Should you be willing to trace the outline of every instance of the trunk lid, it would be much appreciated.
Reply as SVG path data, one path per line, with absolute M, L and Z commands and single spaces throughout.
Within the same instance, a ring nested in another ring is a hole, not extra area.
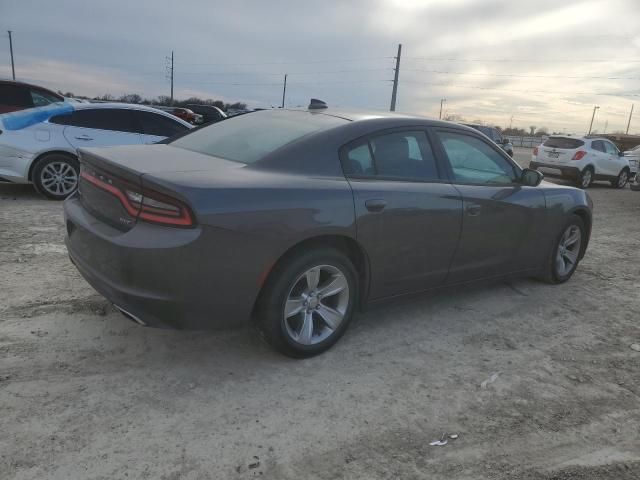
M 565 165 L 571 161 L 576 152 L 583 148 L 585 144 L 583 140 L 569 137 L 559 137 L 549 137 L 539 148 L 538 159 L 544 163 Z
M 149 186 L 142 178 L 146 175 L 162 175 L 176 172 L 221 171 L 242 168 L 244 164 L 165 145 L 123 146 L 115 147 L 80 149 L 79 154 L 81 169 L 78 191 L 80 203 L 95 216 L 104 222 L 122 231 L 131 230 L 138 220 L 138 215 L 135 209 L 131 208 L 130 200 L 140 197 Z M 160 188 L 160 193 L 169 194 L 189 206 L 187 200 L 177 191 L 164 191 Z

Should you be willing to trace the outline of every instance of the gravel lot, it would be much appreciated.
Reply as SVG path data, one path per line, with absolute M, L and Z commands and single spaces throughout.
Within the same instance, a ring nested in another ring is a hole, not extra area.
M 233 479 L 237 478 L 304 479 L 436 478 L 441 479 L 640 479 L 640 353 L 629 346 L 640 343 L 640 192 L 614 190 L 601 183 L 590 190 L 596 208 L 591 245 L 571 282 L 555 287 L 527 279 L 444 292 L 360 314 L 346 335 L 328 354 L 298 362 L 275 354 L 251 331 L 213 333 L 168 331 L 140 327 L 121 316 L 80 277 L 65 254 L 61 204 L 40 199 L 29 187 L 0 184 L 0 475 L 1 479 Z M 445 432 L 460 435 L 445 446 L 429 446 Z M 528 161 L 524 150 L 517 153 L 518 161 Z

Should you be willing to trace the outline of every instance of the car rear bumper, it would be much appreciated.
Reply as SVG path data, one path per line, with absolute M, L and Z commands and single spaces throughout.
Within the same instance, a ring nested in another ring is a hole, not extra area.
M 537 169 L 543 168 L 546 170 L 542 172 L 545 176 L 569 178 L 575 179 L 579 178 L 581 172 L 578 167 L 570 167 L 554 164 L 542 163 L 544 162 L 531 161 L 529 167 L 529 168 L 539 170 Z
M 213 329 L 237 327 L 249 320 L 258 288 L 250 273 L 245 276 L 228 270 L 238 262 L 226 262 L 212 249 L 220 246 L 211 237 L 211 232 L 202 227 L 187 229 L 165 227 L 139 222 L 129 231 L 123 232 L 100 221 L 85 209 L 75 195 L 65 201 L 64 210 L 67 233 L 65 241 L 71 260 L 88 283 L 124 313 L 143 325 L 183 329 Z M 229 252 L 221 252 L 228 257 Z

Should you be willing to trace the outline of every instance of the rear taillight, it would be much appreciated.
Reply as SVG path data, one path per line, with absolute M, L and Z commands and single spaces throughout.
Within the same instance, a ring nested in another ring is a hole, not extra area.
M 536 156 L 538 155 L 538 147 L 534 147 L 533 150 L 533 155 Z
M 188 207 L 178 200 L 172 197 L 147 189 L 141 189 L 129 184 L 124 184 L 120 187 L 112 182 L 105 181 L 86 169 L 82 169 L 81 177 L 96 187 L 117 197 L 130 216 L 152 223 L 180 227 L 190 227 L 194 225 L 193 216 Z
M 572 160 L 581 160 L 587 153 L 586 151 L 580 150 L 573 155 Z

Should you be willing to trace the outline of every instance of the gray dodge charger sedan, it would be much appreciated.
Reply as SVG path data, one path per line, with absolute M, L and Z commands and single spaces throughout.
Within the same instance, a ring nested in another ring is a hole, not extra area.
M 322 352 L 334 344 L 345 331 L 357 308 L 393 297 L 476 281 L 517 275 L 539 277 L 556 284 L 569 280 L 587 249 L 592 223 L 592 204 L 585 191 L 543 182 L 541 173 L 519 167 L 504 151 L 476 130 L 461 125 L 415 117 L 335 111 L 313 102 L 308 110 L 266 110 L 243 115 L 193 131 L 166 144 L 80 150 L 81 171 L 78 192 L 65 201 L 66 242 L 71 259 L 90 284 L 130 318 L 144 325 L 192 329 L 231 327 L 253 319 L 273 346 L 289 356 L 306 357 Z

